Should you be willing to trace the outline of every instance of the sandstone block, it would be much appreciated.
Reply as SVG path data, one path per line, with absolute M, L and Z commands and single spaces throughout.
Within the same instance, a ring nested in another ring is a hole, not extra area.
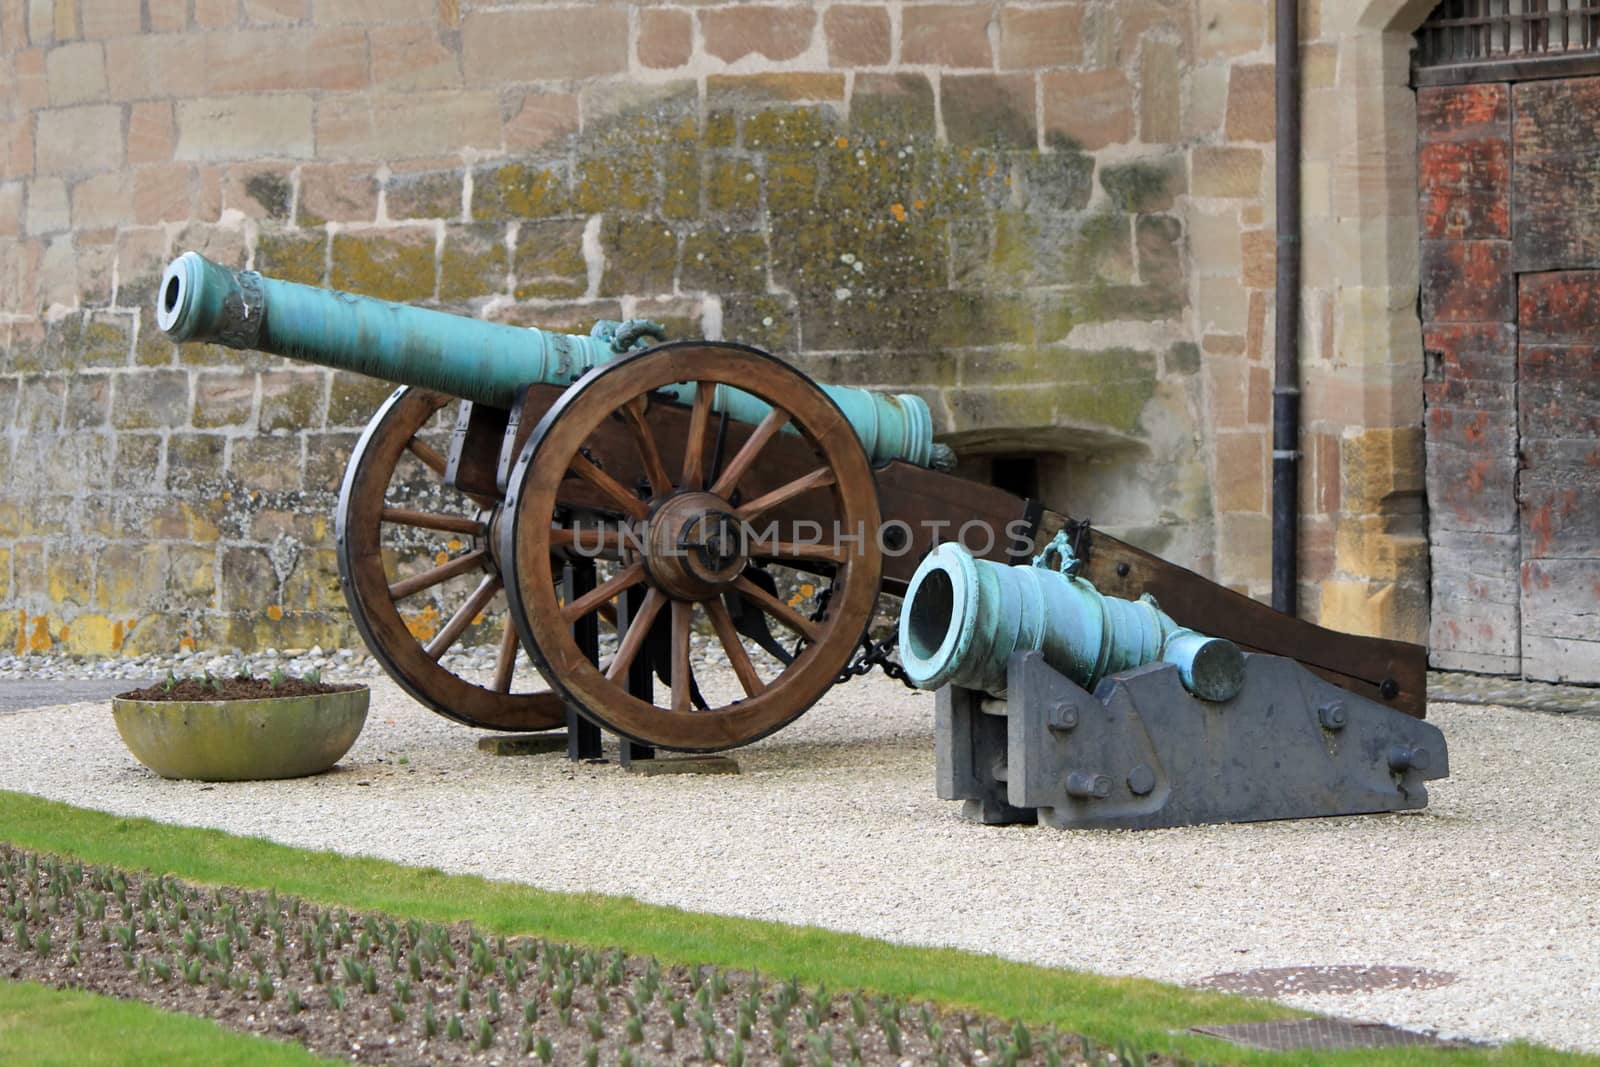
M 42 235 L 67 229 L 70 225 L 70 202 L 65 182 L 57 178 L 38 178 L 27 183 L 27 211 L 24 226 L 26 232 L 33 235 Z
M 180 160 L 217 160 L 250 158 L 260 156 L 309 158 L 314 150 L 311 97 L 302 95 L 274 95 L 251 97 L 217 97 L 178 101 L 176 108 L 178 135 L 175 157 Z
M 463 172 L 453 160 L 422 161 L 394 166 L 385 185 L 385 200 L 389 217 L 393 219 L 422 218 L 458 218 L 462 213 L 464 179 Z
M 851 103 L 850 122 L 852 131 L 870 137 L 890 137 L 933 136 L 936 121 L 932 86 L 927 77 L 919 73 L 897 73 L 893 74 L 861 74 L 856 77 Z
M 991 10 L 988 4 L 929 4 L 911 6 L 902 11 L 902 33 L 901 56 L 903 62 L 911 64 L 930 64 L 950 68 L 990 68 L 993 59 L 987 29 Z
M 1192 187 L 1193 196 L 1204 197 L 1251 198 L 1261 195 L 1261 185 L 1263 158 L 1261 150 L 1253 148 L 1210 146 L 1196 146 L 1192 155 L 1193 180 Z
M 356 29 L 313 30 L 275 29 L 207 35 L 205 56 L 206 90 L 211 94 L 325 90 L 332 91 L 364 89 L 369 83 L 367 35 Z
M 286 222 L 289 220 L 293 196 L 292 169 L 289 165 L 268 163 L 230 167 L 224 171 L 221 184 L 223 210 L 236 210 L 248 217 Z
M 228 426 L 246 426 L 250 423 L 256 390 L 256 376 L 252 373 L 230 371 L 202 371 L 195 375 L 194 400 L 191 422 L 196 428 L 207 429 Z
M 1140 72 L 1140 138 L 1148 144 L 1173 143 L 1181 138 L 1180 122 L 1182 73 L 1182 58 L 1179 47 L 1173 43 L 1152 41 L 1145 44 L 1142 50 Z
M 244 5 L 245 24 L 254 26 L 267 25 L 281 25 L 301 23 L 309 20 L 311 0 L 245 0 Z
M 628 49 L 628 16 L 626 10 L 609 8 L 559 8 L 471 12 L 464 16 L 461 30 L 463 67 L 468 85 L 498 87 L 504 83 L 531 80 L 549 81 L 619 74 L 626 69 Z
M 172 104 L 166 101 L 136 103 L 130 107 L 127 150 L 127 162 L 131 165 L 171 161 L 176 141 Z
M 571 201 L 565 167 L 543 167 L 528 163 L 514 162 L 498 166 L 484 168 L 475 172 L 472 212 L 475 219 L 490 221 L 509 221 L 532 218 L 545 218 L 571 213 Z
M 196 97 L 204 93 L 206 72 L 201 64 L 195 62 L 195 56 L 204 55 L 204 37 L 199 34 L 146 34 L 110 40 L 105 43 L 107 73 L 111 98 L 126 101 L 166 98 Z
M 882 7 L 862 5 L 836 5 L 828 8 L 824 15 L 824 31 L 827 43 L 830 65 L 837 67 L 856 67 L 879 66 L 889 63 L 891 56 L 891 25 L 887 10 Z
M 438 0 L 315 0 L 314 13 L 317 23 L 334 25 L 357 24 L 363 25 L 386 22 L 414 22 L 434 19 L 439 13 Z
M 462 82 L 458 49 L 442 38 L 436 26 L 425 22 L 373 28 L 368 34 L 371 52 L 371 82 L 373 86 L 387 92 L 421 91 L 459 88 Z
M 319 428 L 323 425 L 325 402 L 324 397 L 327 373 L 320 369 L 289 369 L 265 372 L 260 375 L 261 397 L 259 427 L 262 433 L 285 431 L 292 433 Z
M 96 429 L 107 426 L 109 421 L 111 390 L 111 376 L 107 373 L 79 373 L 72 376 L 68 384 L 63 423 L 64 428 L 68 430 Z
M 232 0 L 193 0 L 193 21 L 196 26 L 207 29 L 226 29 L 235 26 L 238 15 L 238 5 Z
M 435 235 L 431 228 L 408 227 L 382 231 L 364 231 L 335 234 L 332 239 L 330 284 L 335 288 L 395 302 L 414 302 L 433 298 L 436 286 Z
M 526 221 L 519 228 L 515 259 L 515 295 L 520 299 L 535 297 L 562 299 L 582 296 L 588 288 L 588 272 L 582 246 L 584 223 L 579 220 Z
M 295 434 L 282 436 L 242 437 L 234 440 L 228 462 L 228 474 L 247 490 L 274 491 L 287 491 L 301 488 L 302 449 L 302 436 Z
M 670 69 L 687 64 L 693 53 L 693 24 L 691 16 L 686 11 L 643 8 L 639 14 L 638 41 L 638 59 L 643 66 L 654 69 Z
M 1035 79 L 1030 75 L 980 75 L 948 75 L 941 79 L 941 107 L 949 140 L 953 144 L 1030 148 L 1038 144 L 1035 99 Z
M 606 259 L 600 289 L 600 295 L 652 294 L 671 292 L 677 264 L 677 236 L 671 229 L 652 219 L 609 215 L 602 225 L 601 240 Z
M 37 172 L 42 175 L 82 174 L 119 168 L 124 159 L 124 140 L 121 108 L 113 105 L 89 105 L 77 107 L 47 109 L 37 114 L 35 153 Z
M 460 301 L 478 299 L 504 292 L 507 287 L 509 257 L 503 228 L 494 224 L 480 224 L 469 226 L 455 226 L 447 230 L 444 245 L 440 255 L 439 299 L 443 301 Z
M 301 168 L 297 219 L 302 226 L 319 226 L 326 222 L 370 222 L 376 218 L 378 198 L 378 184 L 370 164 L 325 164 L 307 165 Z
M 315 118 L 316 155 L 324 159 L 395 160 L 437 156 L 471 148 L 498 149 L 502 142 L 499 100 L 495 92 L 437 92 L 366 96 L 348 95 L 325 96 L 318 101 Z
M 97 42 L 79 42 L 56 47 L 47 53 L 46 64 L 50 103 L 54 106 L 65 106 L 105 100 L 108 92 L 103 47 Z
M 330 427 L 360 428 L 365 426 L 380 405 L 394 389 L 395 385 L 365 376 L 336 370 L 330 383 L 326 425 Z
M 148 9 L 151 32 L 163 34 L 179 32 L 186 27 L 188 15 L 188 0 L 147 0 L 144 6 Z
M 215 495 L 221 492 L 227 438 L 220 434 L 206 433 L 174 433 L 169 436 L 167 448 L 167 487 L 169 491 L 181 493 L 192 492 Z M 187 408 L 187 390 L 181 398 Z
M 117 376 L 112 409 L 112 424 L 119 429 L 146 429 L 187 426 L 190 406 L 189 375 L 182 370 L 151 370 L 128 371 Z
M 1024 7 L 1008 4 L 1001 10 L 999 24 L 999 63 L 1002 69 L 1023 70 L 1071 66 L 1079 63 L 1083 50 L 1084 26 L 1084 5 L 1079 2 L 1032 7 Z
M 712 75 L 707 78 L 707 101 L 716 108 L 776 102 L 820 101 L 836 102 L 844 100 L 845 80 L 841 73 L 816 73 L 800 71 L 743 75 Z M 708 143 L 712 130 L 708 119 Z
M 1042 75 L 1044 96 L 1044 118 L 1047 135 L 1063 135 L 1082 149 L 1091 150 L 1131 140 L 1134 134 L 1133 97 L 1132 88 L 1122 70 L 1100 70 L 1084 72 L 1056 72 Z
M 1270 6 L 1248 0 L 1198 0 L 1197 18 L 1199 29 L 1197 51 L 1200 58 L 1206 60 L 1244 55 L 1266 46 Z
M 1225 133 L 1230 141 L 1272 142 L 1275 138 L 1275 94 L 1274 67 L 1268 64 L 1239 64 L 1231 69 L 1229 81 Z
M 1370 581 L 1358 578 L 1337 578 L 1321 583 L 1321 608 L 1318 621 L 1323 626 L 1346 632 L 1420 642 L 1426 639 L 1428 618 L 1426 589 L 1417 583 Z
M 258 239 L 256 254 L 256 267 L 264 273 L 276 278 L 308 285 L 321 285 L 325 274 L 325 256 L 328 240 L 323 232 L 299 233 L 279 231 L 262 233 Z
M 81 230 L 113 228 L 126 222 L 132 212 L 132 183 L 127 173 L 123 171 L 107 174 L 96 175 L 78 182 L 72 189 L 72 219 L 74 227 Z
M 528 93 L 522 99 L 521 104 L 504 126 L 504 135 L 507 149 L 521 149 L 536 148 L 576 133 L 579 122 L 577 97 L 553 93 Z
M 807 4 L 775 7 L 740 6 L 708 9 L 700 14 L 700 23 L 703 45 L 707 53 L 731 64 L 749 55 L 758 55 L 777 63 L 797 58 L 809 49 L 815 29 L 816 17 L 814 9 Z

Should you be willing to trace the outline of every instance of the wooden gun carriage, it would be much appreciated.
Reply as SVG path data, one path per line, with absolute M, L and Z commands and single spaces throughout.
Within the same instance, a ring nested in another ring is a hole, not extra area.
M 977 558 L 1025 561 L 1063 529 L 1071 531 L 1084 576 L 1108 595 L 1153 595 L 1171 616 L 1252 650 L 1290 657 L 1340 688 L 1418 717 L 1424 712 L 1425 655 L 1419 646 L 1334 632 L 1287 616 L 1033 501 L 951 474 L 921 400 L 820 385 L 773 356 L 742 345 L 708 341 L 663 342 L 649 323 L 607 324 L 590 338 L 516 328 L 233 272 L 189 252 L 169 266 L 158 295 L 158 321 L 173 339 L 252 348 L 404 383 L 374 415 L 350 458 L 337 509 L 337 555 L 350 610 L 373 655 L 408 693 L 435 711 L 473 727 L 535 731 L 564 723 L 568 708 L 635 743 L 708 752 L 748 743 L 790 723 L 860 662 L 881 594 L 902 595 L 919 563 L 939 542 L 959 536 Z M 480 618 L 506 618 L 487 679 L 452 670 L 441 659 Z M 694 631 L 710 626 L 737 684 L 714 686 L 694 673 Z M 407 616 L 410 598 L 445 586 L 464 588 L 455 606 L 427 628 Z M 404 573 L 396 541 L 447 538 L 431 562 Z M 519 692 L 517 659 L 525 651 L 550 688 Z M 616 635 L 608 657 L 596 656 L 594 635 L 602 623 Z M 446 447 L 440 440 L 440 412 L 453 403 L 459 409 Z M 433 483 L 419 492 L 409 465 Z

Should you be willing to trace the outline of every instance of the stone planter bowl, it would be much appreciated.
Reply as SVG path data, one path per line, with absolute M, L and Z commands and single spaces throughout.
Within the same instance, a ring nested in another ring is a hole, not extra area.
M 113 697 L 114 724 L 129 750 L 143 764 L 164 778 L 227 781 L 295 778 L 319 773 L 333 767 L 354 744 L 366 720 L 370 691 L 365 688 L 311 696 L 215 701 L 147 701 Z

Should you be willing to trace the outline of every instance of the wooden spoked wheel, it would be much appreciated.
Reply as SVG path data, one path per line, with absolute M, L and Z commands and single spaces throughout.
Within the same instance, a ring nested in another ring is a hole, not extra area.
M 876 485 L 864 451 L 852 427 L 829 397 L 804 374 L 757 350 L 729 344 L 683 342 L 659 346 L 597 368 L 569 387 L 532 432 L 511 475 L 499 538 L 514 620 L 547 681 L 585 715 L 626 738 L 665 748 L 708 752 L 748 743 L 789 724 L 837 680 L 872 618 L 882 569 Z M 614 654 L 593 664 L 573 636 L 574 625 L 630 590 L 638 606 L 626 615 Z M 590 593 L 563 604 L 553 591 L 562 555 L 596 557 L 604 577 Z M 694 675 L 692 631 L 707 624 L 736 679 Z M 728 389 L 752 395 L 772 409 L 754 425 L 719 416 Z M 751 612 L 794 644 L 782 658 L 746 645 Z M 636 662 L 646 662 L 665 684 L 651 700 L 631 694 L 627 680 Z M 827 586 L 813 598 L 821 610 L 801 611 L 793 576 Z M 736 624 L 730 604 L 746 618 Z
M 433 442 L 446 435 L 426 433 L 440 411 L 456 401 L 439 393 L 409 387 L 397 390 L 373 417 L 352 453 L 343 482 L 336 520 L 336 547 L 341 581 L 355 623 L 375 659 L 411 696 L 441 715 L 470 726 L 507 731 L 547 730 L 566 721 L 562 700 L 544 688 L 513 692 L 519 647 L 516 630 L 505 611 L 502 579 L 491 549 L 490 529 L 500 509 L 500 500 L 463 494 L 444 483 L 445 458 Z M 490 637 L 497 650 L 492 676 L 484 685 L 457 674 L 440 663 L 441 657 L 473 630 L 492 625 L 498 609 L 499 635 L 473 633 L 474 638 Z

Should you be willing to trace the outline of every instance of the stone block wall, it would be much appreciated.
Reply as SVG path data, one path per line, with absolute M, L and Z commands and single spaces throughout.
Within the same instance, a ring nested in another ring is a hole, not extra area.
M 595 318 L 654 316 L 679 336 L 728 337 L 776 351 L 824 381 L 920 390 L 973 477 L 988 477 L 990 457 L 1032 457 L 1044 499 L 1257 596 L 1268 591 L 1272 127 L 1271 5 L 1241 0 L 1070 0 L 1042 3 L 483 3 L 467 0 L 20 0 L 0 11 L 0 650 L 101 654 L 174 648 L 350 643 L 330 547 L 334 495 L 350 445 L 388 385 L 252 354 L 167 344 L 153 327 L 153 290 L 164 262 L 187 248 L 236 267 L 502 321 L 584 331 Z M 1420 339 L 1415 334 L 1415 274 L 1379 285 L 1364 276 L 1370 217 L 1401 206 L 1361 196 L 1415 163 L 1372 162 L 1338 138 L 1370 106 L 1334 94 L 1393 78 L 1394 43 L 1307 0 L 1308 200 L 1303 601 L 1335 626 L 1419 637 L 1427 583 L 1407 545 L 1420 515 Z

